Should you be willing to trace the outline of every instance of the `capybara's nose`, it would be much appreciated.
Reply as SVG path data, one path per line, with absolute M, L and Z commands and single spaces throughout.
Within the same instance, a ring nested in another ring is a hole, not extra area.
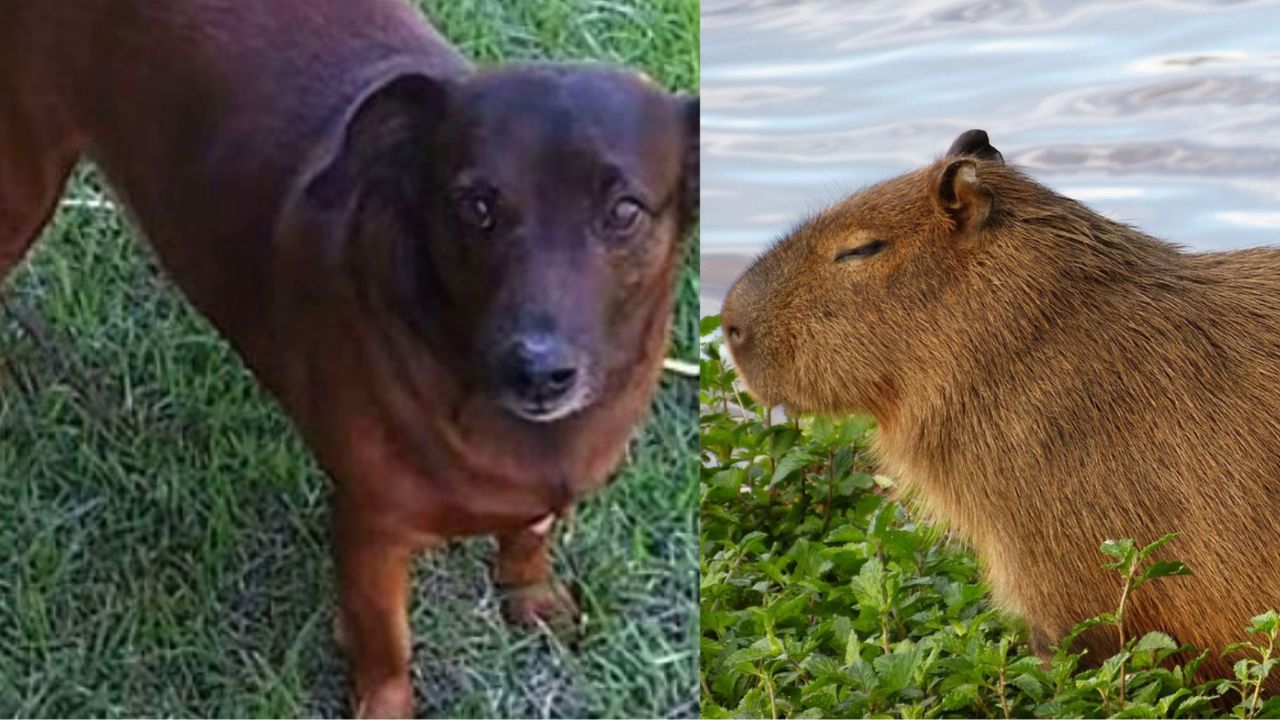
M 742 293 L 740 289 L 741 280 L 729 292 L 722 307 L 721 318 L 721 330 L 730 350 L 736 354 L 741 350 L 747 339 L 747 329 L 745 319 L 740 311 L 741 301 L 740 297 Z
M 579 372 L 569 348 L 552 335 L 539 333 L 520 336 L 513 341 L 506 354 L 506 382 L 510 390 L 523 401 L 540 409 L 552 410 L 556 402 L 567 396 L 578 380 Z
M 742 340 L 742 331 L 737 325 L 729 324 L 725 326 L 724 331 L 731 344 L 736 344 Z
M 735 353 L 739 351 L 744 341 L 745 335 L 742 329 L 737 325 L 730 322 L 724 322 L 722 325 L 722 332 L 731 350 Z

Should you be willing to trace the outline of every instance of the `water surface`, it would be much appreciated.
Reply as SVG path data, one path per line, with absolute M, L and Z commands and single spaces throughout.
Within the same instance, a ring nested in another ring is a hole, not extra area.
M 702 312 L 716 312 L 727 286 L 750 258 L 802 217 L 858 188 L 934 160 L 965 128 L 984 127 L 1006 158 L 1057 190 L 1157 236 L 1203 251 L 1280 242 L 1280 2 L 1229 2 L 1010 0 L 702 0 Z

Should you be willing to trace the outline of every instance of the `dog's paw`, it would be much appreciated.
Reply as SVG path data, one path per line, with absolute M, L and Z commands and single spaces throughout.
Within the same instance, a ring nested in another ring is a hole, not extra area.
M 557 632 L 571 632 L 576 629 L 580 609 L 566 586 L 558 581 L 551 580 L 546 582 L 513 587 L 506 590 L 504 609 L 508 621 L 518 625 L 533 626 L 544 623 Z
M 414 700 L 412 686 L 407 677 L 386 682 L 354 698 L 353 705 L 356 718 L 409 718 L 414 716 Z

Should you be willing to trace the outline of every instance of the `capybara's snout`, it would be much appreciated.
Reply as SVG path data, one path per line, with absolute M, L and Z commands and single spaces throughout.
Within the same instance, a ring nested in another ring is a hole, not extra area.
M 768 342 L 762 343 L 761 338 L 768 333 L 767 325 L 772 312 L 767 280 L 760 271 L 760 266 L 770 259 L 766 255 L 735 281 L 724 301 L 721 314 L 721 328 L 724 341 L 740 377 L 753 395 L 765 402 L 782 402 L 781 398 L 775 397 L 776 391 L 768 381 L 767 366 L 780 354 L 770 350 Z
M 735 282 L 725 300 L 721 315 L 721 324 L 723 337 L 736 362 L 741 362 L 740 356 L 747 351 L 747 333 L 750 324 L 746 309 L 749 303 L 747 299 L 751 292 L 746 274 Z

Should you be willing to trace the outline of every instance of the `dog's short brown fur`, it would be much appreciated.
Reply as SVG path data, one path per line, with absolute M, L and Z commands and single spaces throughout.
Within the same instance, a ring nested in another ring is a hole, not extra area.
M 985 566 L 997 604 L 1028 619 L 1040 652 L 1083 619 L 1116 607 L 1120 581 L 1102 565 L 1099 546 L 1107 538 L 1132 537 L 1145 544 L 1170 531 L 1182 533 L 1169 552 L 1190 564 L 1196 575 L 1147 585 L 1131 598 L 1129 636 L 1159 628 L 1180 640 L 1213 649 L 1205 668 L 1216 676 L 1231 673 L 1217 651 L 1242 637 L 1252 615 L 1280 605 L 1280 251 L 1269 249 L 1191 254 L 1099 215 L 1008 167 L 980 130 L 960 136 L 949 155 L 922 169 L 868 188 L 829 208 L 798 228 L 740 277 L 723 306 L 723 328 L 740 371 L 753 393 L 796 412 L 872 412 L 879 422 L 878 450 L 887 469 L 920 494 L 924 506 L 971 540 Z M 1083 639 L 1094 660 L 1116 650 L 1114 632 L 1095 632 Z
M 666 349 L 673 279 L 697 200 L 697 101 L 670 96 L 634 73 L 599 68 L 532 65 L 475 71 L 402 0 L 8 0 L 0 5 L 0 280 L 23 257 L 56 205 L 68 172 L 82 155 L 98 163 L 180 288 L 229 340 L 285 408 L 335 483 L 341 634 L 351 659 L 355 711 L 366 716 L 412 712 L 406 608 L 411 555 L 450 536 L 498 533 L 497 579 L 511 591 L 510 614 L 527 621 L 573 615 L 573 599 L 552 577 L 547 545 L 551 522 L 612 472 L 650 401 Z

